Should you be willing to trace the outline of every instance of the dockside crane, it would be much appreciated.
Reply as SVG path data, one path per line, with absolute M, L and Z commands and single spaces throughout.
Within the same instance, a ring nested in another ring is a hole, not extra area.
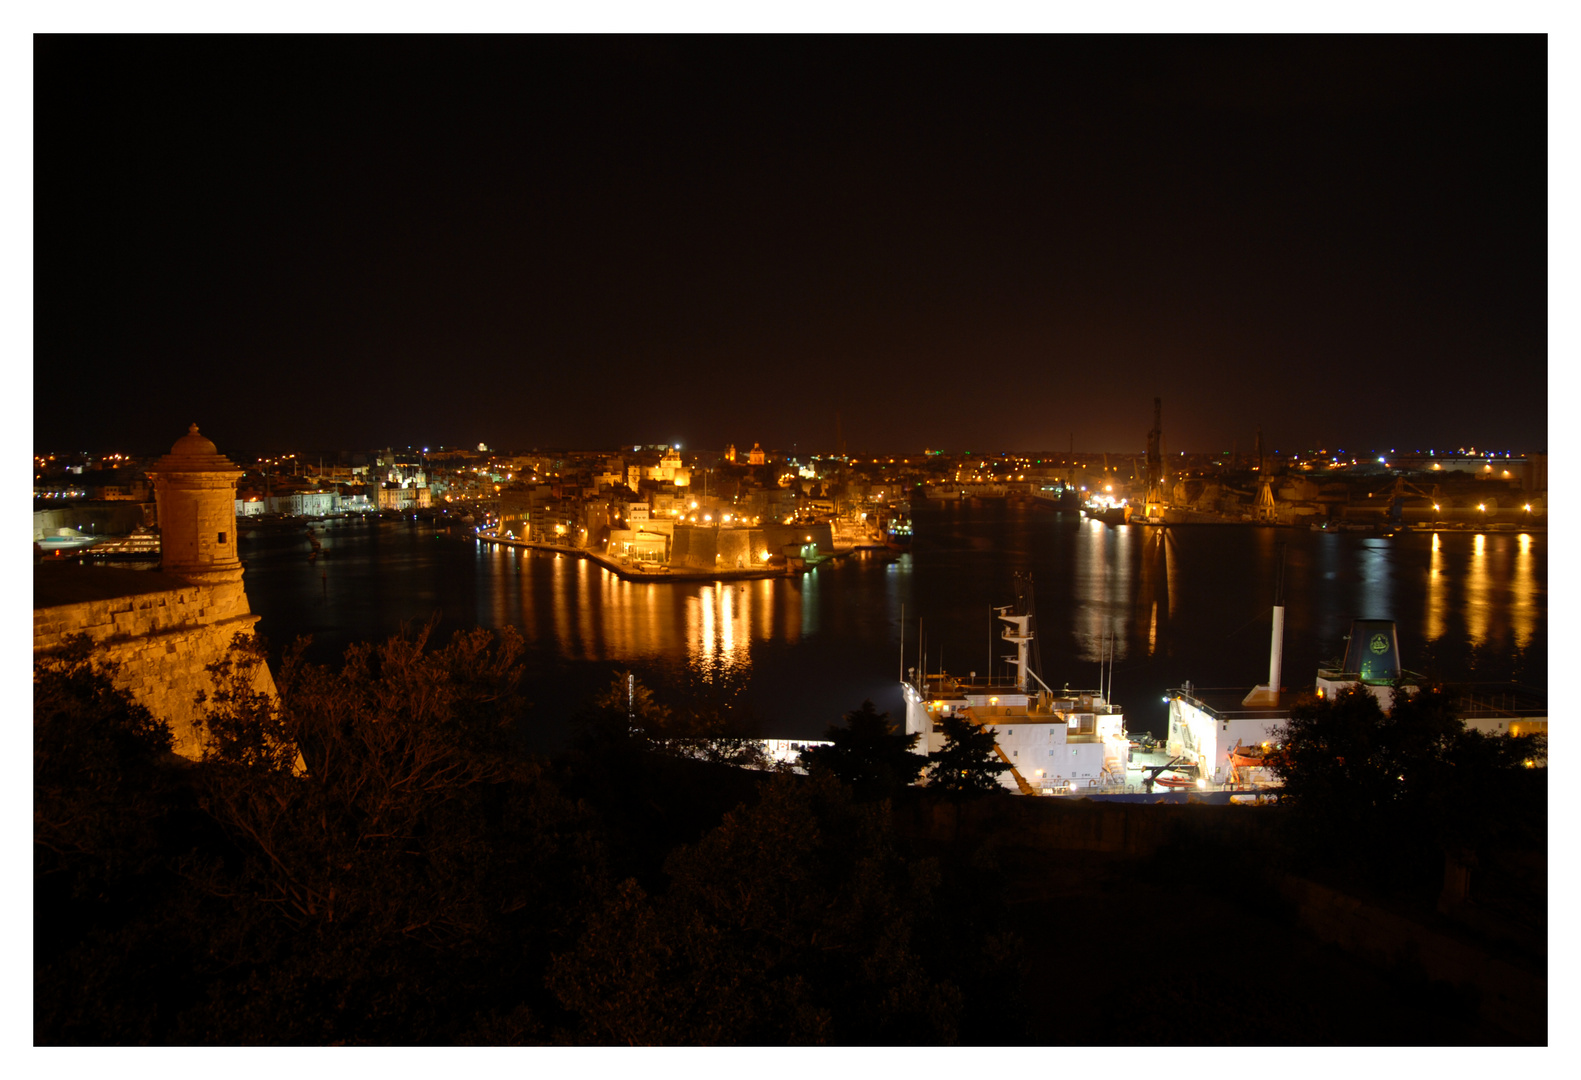
M 1429 490 L 1407 481 L 1403 475 L 1397 475 L 1392 483 L 1371 494 L 1389 494 L 1390 502 L 1388 512 L 1391 524 L 1397 529 L 1402 526 L 1405 500 L 1412 495 L 1428 500 L 1437 512 L 1441 501 L 1441 486 L 1435 483 Z

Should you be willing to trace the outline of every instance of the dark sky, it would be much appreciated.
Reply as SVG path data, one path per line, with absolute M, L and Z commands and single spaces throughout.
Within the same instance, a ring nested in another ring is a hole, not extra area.
M 1161 395 L 1167 450 L 1248 449 L 1260 425 L 1271 448 L 1547 447 L 1547 42 L 1543 37 L 919 38 L 89 38 L 35 38 L 35 447 L 162 452 L 194 420 L 229 453 L 426 444 L 591 447 L 654 441 L 832 451 L 838 414 L 852 452 L 1064 448 L 1140 451 Z

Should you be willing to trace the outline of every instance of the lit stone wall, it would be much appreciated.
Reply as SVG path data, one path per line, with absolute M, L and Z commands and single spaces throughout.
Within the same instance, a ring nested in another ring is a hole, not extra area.
M 251 633 L 259 617 L 251 613 L 240 582 L 233 585 L 183 585 L 171 589 L 34 609 L 34 655 L 60 648 L 67 634 L 86 633 L 101 649 L 101 657 L 121 664 L 115 683 L 172 726 L 176 752 L 195 759 L 200 752 L 195 723 L 200 711 L 196 701 L 199 691 L 210 691 L 210 676 L 205 667 L 223 657 L 236 633 Z M 257 688 L 274 695 L 274 681 L 266 666 L 260 667 Z
M 726 569 L 749 569 L 761 567 L 762 535 L 758 529 L 727 529 L 718 532 L 717 549 L 720 556 L 719 567 Z
M 709 526 L 676 525 L 674 532 L 674 541 L 671 553 L 670 565 L 712 570 L 724 560 L 716 560 L 715 556 L 719 551 L 720 528 Z

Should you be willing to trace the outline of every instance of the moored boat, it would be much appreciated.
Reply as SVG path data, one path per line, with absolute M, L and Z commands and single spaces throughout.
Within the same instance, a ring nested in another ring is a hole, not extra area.
M 1090 503 L 1082 507 L 1082 513 L 1089 518 L 1111 525 L 1125 524 L 1129 519 L 1131 507 L 1123 502 L 1119 504 Z
M 885 546 L 891 550 L 903 552 L 909 550 L 912 542 L 913 532 L 908 506 L 902 505 L 893 512 L 885 527 Z
M 156 559 L 160 557 L 162 548 L 160 535 L 141 526 L 126 536 L 105 538 L 88 550 L 87 554 L 95 558 L 132 559 Z

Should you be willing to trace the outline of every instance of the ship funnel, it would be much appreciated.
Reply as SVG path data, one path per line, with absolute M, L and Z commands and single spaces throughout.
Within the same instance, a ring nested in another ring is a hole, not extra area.
M 1270 658 L 1270 672 L 1268 684 L 1256 687 L 1243 699 L 1242 706 L 1273 708 L 1278 708 L 1282 676 L 1282 647 L 1284 616 L 1283 582 L 1284 544 L 1280 543 L 1278 552 L 1279 558 L 1276 574 Z

